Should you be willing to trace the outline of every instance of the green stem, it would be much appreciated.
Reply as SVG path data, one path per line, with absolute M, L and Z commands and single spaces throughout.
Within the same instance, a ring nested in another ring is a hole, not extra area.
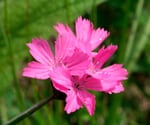
M 137 61 L 140 55 L 140 54 L 144 48 L 147 42 L 148 42 L 148 38 L 150 34 L 150 17 L 149 17 L 147 22 L 144 28 L 143 33 L 139 40 L 138 42 L 137 40 L 137 46 L 132 48 L 133 50 L 134 48 L 133 56 L 132 58 L 126 67 L 127 67 L 129 73 L 131 73 L 133 70 L 133 68 Z M 116 119 L 118 114 L 117 113 L 118 108 L 121 103 L 123 98 L 123 94 L 118 94 L 120 95 L 112 95 L 112 99 L 111 103 L 112 102 L 109 109 L 109 114 L 110 114 L 106 120 L 106 125 L 114 125 L 116 123 Z
M 149 17 L 147 22 L 142 32 L 142 34 L 138 40 L 136 41 L 137 43 L 135 47 L 131 49 L 135 49 L 134 50 L 132 53 L 132 58 L 131 58 L 129 63 L 128 64 L 128 68 L 129 72 L 133 71 L 133 68 L 139 57 L 141 53 L 145 47 L 148 41 L 148 40 L 150 33 L 150 17 Z
M 19 84 L 16 73 L 16 69 L 14 61 L 14 58 L 12 46 L 11 42 L 9 38 L 9 35 L 10 31 L 9 33 L 8 20 L 8 11 L 7 7 L 8 8 L 7 4 L 7 0 L 4 0 L 4 25 L 3 36 L 6 43 L 8 47 L 8 55 L 11 67 L 11 71 L 13 76 L 14 82 L 13 81 L 15 89 L 17 98 L 18 98 L 19 105 L 22 111 L 24 108 L 24 106 L 22 94 L 20 90 Z
M 128 40 L 128 45 L 127 43 L 125 58 L 124 57 L 125 61 L 125 65 L 126 64 L 130 61 L 130 58 L 133 46 L 134 46 L 134 42 L 137 30 L 139 22 L 139 19 L 143 8 L 144 2 L 144 0 L 139 0 L 137 4 L 135 15 L 135 17 L 133 21 L 131 29 L 131 33 Z
M 52 96 L 48 97 L 48 98 L 41 101 L 34 105 L 30 108 L 20 114 L 9 121 L 6 123 L 2 125 L 14 125 L 26 118 L 28 117 L 36 111 L 38 110 L 50 101 L 54 99 L 55 96 Z
M 134 42 L 137 29 L 139 21 L 139 18 L 141 14 L 144 2 L 144 0 L 139 0 L 137 4 L 136 9 L 135 15 L 136 19 L 133 21 L 131 31 L 131 35 L 129 37 L 128 44 L 125 51 L 126 52 L 124 60 L 125 66 L 128 70 L 129 66 L 128 63 L 130 60 L 130 58 L 132 54 L 131 55 L 133 49 L 135 53 L 136 51 L 132 48 L 134 48 Z M 105 125 L 112 125 L 116 124 L 117 118 L 119 117 L 118 114 L 118 108 L 121 104 L 123 98 L 123 94 L 120 94 L 116 95 L 112 95 L 111 102 L 109 110 L 108 114 L 109 112 L 107 119 L 106 117 Z M 124 55 L 120 54 L 119 55 L 118 59 L 120 59 L 120 61 L 124 61 L 122 59 L 124 58 L 120 57 Z M 135 61 L 134 62 L 135 64 Z M 131 73 L 131 70 L 130 71 Z
M 26 30 L 27 36 L 27 40 L 29 40 L 30 32 L 30 24 L 29 26 L 30 20 L 30 1 L 28 0 L 26 0 Z

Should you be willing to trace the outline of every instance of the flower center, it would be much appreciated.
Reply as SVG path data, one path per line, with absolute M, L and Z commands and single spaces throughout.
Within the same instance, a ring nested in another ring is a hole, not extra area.
M 80 84 L 79 83 L 75 83 L 74 86 L 75 89 L 80 89 Z

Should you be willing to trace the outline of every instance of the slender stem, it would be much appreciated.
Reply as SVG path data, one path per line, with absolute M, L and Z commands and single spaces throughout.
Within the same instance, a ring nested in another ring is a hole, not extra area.
M 4 124 L 2 125 L 14 125 L 19 122 L 28 117 L 36 111 L 38 110 L 50 101 L 54 99 L 56 97 L 54 95 L 49 97 L 48 98 L 41 101 L 34 105 L 30 108 L 26 110 L 17 116 L 13 118 Z
M 26 0 L 26 30 L 27 40 L 29 40 L 30 32 L 30 24 L 29 26 L 30 20 L 30 1 L 28 0 Z
M 132 23 L 131 31 L 131 35 L 129 37 L 127 46 L 126 46 L 124 62 L 125 64 L 125 66 L 131 74 L 132 70 L 129 71 L 129 62 L 131 61 L 130 59 L 132 55 L 132 52 L 135 51 L 136 53 L 135 49 L 133 49 L 135 45 L 134 44 L 136 34 L 139 23 L 139 18 L 142 12 L 144 1 L 145 0 L 138 0 L 138 1 L 135 12 L 135 19 Z M 119 94 L 117 95 L 112 95 L 112 96 L 111 100 L 112 99 L 110 104 L 108 117 L 106 118 L 105 125 L 115 125 L 118 117 L 119 116 L 118 111 L 118 107 L 121 105 L 123 97 L 123 94 Z M 118 58 L 119 58 L 120 61 L 123 61 L 121 56 L 123 56 L 121 53 Z M 121 50 L 123 53 L 122 49 Z M 139 52 L 138 54 L 140 54 Z M 129 75 L 128 76 L 129 78 Z
M 16 73 L 16 69 L 14 61 L 14 56 L 11 42 L 9 36 L 10 31 L 9 33 L 8 18 L 8 11 L 7 7 L 8 8 L 7 4 L 7 0 L 5 0 L 4 3 L 4 31 L 3 33 L 4 39 L 8 47 L 8 50 L 9 62 L 11 66 L 11 70 L 13 77 L 14 82 L 13 82 L 15 89 L 16 94 L 18 102 L 19 102 L 19 106 L 21 109 L 22 111 L 24 108 L 24 106 L 22 94 L 20 90 L 19 84 Z
M 145 47 L 148 42 L 148 40 L 150 33 L 150 29 L 149 31 L 150 27 L 150 17 L 149 17 L 143 29 L 142 33 L 140 37 L 136 42 L 137 42 L 137 44 L 134 48 L 134 51 L 132 53 L 132 59 L 130 59 L 130 62 L 128 64 L 128 68 L 129 72 L 134 70 L 133 69 L 133 68 L 139 57 L 141 53 Z
M 135 15 L 135 19 L 133 21 L 131 29 L 131 33 L 129 37 L 128 42 L 126 49 L 125 60 L 125 64 L 127 65 L 130 60 L 131 55 L 132 51 L 132 48 L 135 46 L 134 43 L 135 38 L 138 26 L 139 22 L 139 19 L 143 8 L 144 2 L 144 0 L 139 0 L 137 4 Z

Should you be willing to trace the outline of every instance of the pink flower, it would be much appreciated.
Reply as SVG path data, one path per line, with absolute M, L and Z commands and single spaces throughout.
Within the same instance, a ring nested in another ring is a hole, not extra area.
M 92 60 L 91 65 L 87 70 L 87 74 L 86 74 L 79 76 L 73 76 L 69 74 L 69 72 L 59 68 L 54 71 L 50 73 L 50 78 L 52 79 L 54 87 L 58 90 L 66 94 L 67 95 L 66 99 L 66 103 L 65 110 L 68 114 L 75 111 L 84 106 L 85 106 L 90 115 L 93 115 L 94 113 L 96 101 L 95 100 L 95 96 L 89 93 L 87 90 L 93 90 L 101 92 L 105 92 L 110 94 L 113 93 L 119 93 L 123 91 L 124 91 L 124 87 L 122 85 L 122 81 L 126 79 L 127 74 L 127 70 L 123 68 L 122 69 L 122 64 L 115 64 L 102 69 L 102 67 L 107 60 L 112 56 L 117 49 L 117 46 L 111 45 L 106 48 L 102 47 L 98 52 L 93 58 L 93 62 Z
M 61 68 L 57 68 L 52 72 L 50 74 L 50 78 L 52 79 L 54 87 L 58 90 L 65 93 L 67 95 L 66 99 L 66 103 L 65 110 L 69 115 L 72 111 L 73 112 L 84 106 L 85 106 L 90 115 L 93 115 L 94 113 L 96 101 L 95 100 L 95 96 L 88 92 L 87 90 L 92 90 L 99 91 L 101 90 L 101 86 L 100 81 L 94 78 L 87 75 L 79 76 L 71 76 L 68 71 L 65 70 Z
M 117 46 L 113 45 L 110 45 L 106 48 L 102 47 L 95 56 L 94 58 L 93 56 L 93 63 L 92 61 L 91 65 L 87 71 L 88 74 L 95 78 L 99 79 L 100 81 L 101 87 L 102 85 L 101 91 L 103 91 L 109 93 L 109 94 L 114 93 L 118 93 L 124 91 L 124 89 L 122 85 L 122 81 L 127 79 L 126 77 L 128 73 L 126 69 L 122 68 L 122 64 L 116 64 L 109 66 L 105 68 L 102 68 L 102 67 L 105 63 L 114 53 L 117 49 Z
M 55 46 L 55 54 L 53 54 L 51 50 L 47 41 L 42 39 L 34 39 L 33 38 L 32 43 L 27 44 L 30 49 L 30 52 L 36 61 L 34 61 L 30 62 L 26 68 L 24 68 L 23 72 L 23 76 L 40 79 L 48 79 L 49 77 L 49 72 L 55 68 L 59 66 L 64 67 L 73 75 L 79 75 L 85 72 L 85 71 L 89 65 L 90 62 L 89 57 L 89 56 L 77 48 L 75 48 L 73 41 L 68 37 L 58 36 Z
M 105 31 L 103 28 L 99 28 L 95 30 L 94 31 L 93 25 L 90 21 L 86 19 L 82 19 L 81 15 L 79 18 L 78 16 L 77 22 L 76 20 L 75 27 L 76 35 L 74 35 L 74 34 L 71 30 L 67 24 L 66 26 L 60 23 L 54 27 L 59 34 L 63 36 L 68 36 L 68 35 L 73 39 L 74 39 L 76 46 L 76 47 L 80 48 L 83 52 L 85 52 L 89 54 L 91 54 L 91 52 L 95 49 L 109 36 L 109 32 Z
M 96 91 L 110 93 L 108 94 L 115 93 L 119 93 L 125 90 L 122 84 L 122 81 L 127 79 L 126 77 L 128 73 L 126 69 L 122 67 L 122 64 L 114 64 L 110 66 L 102 68 L 103 66 L 108 60 L 115 52 L 117 50 L 117 46 L 113 45 L 109 45 L 107 48 L 103 47 L 97 52 L 92 51 L 97 48 L 109 35 L 109 33 L 103 29 L 99 28 L 95 30 L 92 23 L 88 20 L 79 17 L 75 24 L 75 28 L 76 34 L 74 34 L 68 26 L 60 23 L 54 27 L 58 33 L 58 36 L 55 45 L 55 53 L 52 52 L 47 41 L 42 39 L 33 39 L 31 43 L 27 44 L 30 50 L 31 54 L 36 61 L 31 61 L 28 65 L 23 71 L 23 76 L 40 79 L 46 79 L 51 78 L 54 88 L 66 94 L 66 103 L 65 110 L 68 114 L 75 111 L 84 106 L 85 106 L 90 115 L 94 115 L 95 105 L 96 103 L 94 95 L 88 92 L 88 90 L 92 90 Z

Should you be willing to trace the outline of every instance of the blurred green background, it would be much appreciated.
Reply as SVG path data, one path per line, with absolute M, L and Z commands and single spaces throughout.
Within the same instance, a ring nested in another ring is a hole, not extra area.
M 81 15 L 86 18 L 91 20 L 94 24 L 94 28 L 103 27 L 111 33 L 109 37 L 104 44 L 107 45 L 111 43 L 119 46 L 118 50 L 110 60 L 108 64 L 117 63 L 123 63 L 125 68 L 127 68 L 129 72 L 129 78 L 125 83 L 124 81 L 125 91 L 121 94 L 114 94 L 110 95 L 108 94 L 95 92 L 97 104 L 94 116 L 89 116 L 85 108 L 79 110 L 68 116 L 64 111 L 64 102 L 57 100 L 51 102 L 36 112 L 32 116 L 17 124 L 22 125 L 97 125 L 150 125 L 150 1 L 148 0 L 96 0 L 15 0 L 0 0 L 0 124 L 2 124 L 36 103 L 52 94 L 50 80 L 46 80 L 42 81 L 33 79 L 29 79 L 21 77 L 22 70 L 32 58 L 29 53 L 26 43 L 30 42 L 32 38 L 38 37 L 42 37 L 48 40 L 52 43 L 57 35 L 53 28 L 56 23 L 61 22 L 68 24 L 74 29 L 74 21 Z

